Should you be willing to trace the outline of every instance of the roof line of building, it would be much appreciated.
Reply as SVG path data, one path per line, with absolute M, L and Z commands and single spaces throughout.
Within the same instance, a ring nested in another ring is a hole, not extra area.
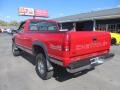
M 66 22 L 79 21 L 83 21 L 95 19 L 109 19 L 116 18 L 120 17 L 120 7 L 116 7 L 118 8 L 105 9 L 105 10 L 94 11 L 83 13 L 73 15 L 67 16 L 56 18 L 53 19 L 60 22 Z

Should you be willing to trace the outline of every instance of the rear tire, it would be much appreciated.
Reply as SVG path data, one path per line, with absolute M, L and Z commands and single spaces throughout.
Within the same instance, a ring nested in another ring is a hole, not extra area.
M 116 42 L 116 39 L 114 38 L 112 38 L 111 42 L 112 46 L 114 44 L 115 46 Z
M 15 43 L 13 41 L 12 46 L 12 52 L 14 56 L 19 56 L 21 54 L 21 50 L 18 48 L 17 47 Z
M 53 75 L 53 70 L 49 71 L 48 72 L 47 65 L 47 64 L 44 54 L 40 53 L 38 55 L 37 53 L 36 60 L 36 71 L 39 76 L 40 77 L 44 80 L 50 79 Z

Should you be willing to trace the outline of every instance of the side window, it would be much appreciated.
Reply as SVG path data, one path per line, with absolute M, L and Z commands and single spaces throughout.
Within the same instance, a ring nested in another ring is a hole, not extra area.
M 25 22 L 22 22 L 19 27 L 18 32 L 23 32 L 24 30 L 24 26 Z
M 54 23 L 45 21 L 41 21 L 40 23 L 39 21 L 39 30 L 46 31 L 46 30 L 49 31 L 54 31 L 58 29 L 57 25 Z
M 46 23 L 47 22 L 41 21 L 39 24 L 39 30 L 46 31 L 48 29 Z
M 34 30 L 39 30 L 38 27 L 38 23 L 40 22 L 36 21 L 31 21 L 29 25 L 29 30 L 36 31 Z

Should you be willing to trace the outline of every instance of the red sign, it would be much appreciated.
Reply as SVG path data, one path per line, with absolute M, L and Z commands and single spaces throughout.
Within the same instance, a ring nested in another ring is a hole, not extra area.
M 25 16 L 28 15 L 26 16 L 31 16 L 44 17 L 48 17 L 48 10 L 36 9 L 23 7 L 20 7 L 19 10 L 19 15 Z
M 35 16 L 44 17 L 48 17 L 48 10 L 35 9 L 34 12 Z

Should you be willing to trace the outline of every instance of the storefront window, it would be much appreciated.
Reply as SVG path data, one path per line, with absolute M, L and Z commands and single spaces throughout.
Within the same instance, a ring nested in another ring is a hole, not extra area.
M 116 28 L 118 33 L 120 33 L 120 23 L 119 25 L 118 23 Z
M 112 32 L 117 33 L 119 32 L 120 34 L 120 24 L 97 24 L 96 27 L 96 31 L 108 31 Z
M 106 24 L 97 24 L 96 27 L 96 31 L 106 31 Z
M 108 27 L 108 31 L 112 32 L 116 32 L 116 24 L 109 24 Z

